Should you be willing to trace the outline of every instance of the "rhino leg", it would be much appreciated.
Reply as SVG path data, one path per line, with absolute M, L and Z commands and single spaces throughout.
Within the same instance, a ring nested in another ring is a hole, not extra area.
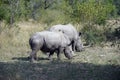
M 50 51 L 48 58 L 50 61 L 51 59 L 51 57 L 54 53 L 54 51 Z
M 60 60 L 61 60 L 60 52 L 61 54 L 63 50 L 63 48 L 59 48 L 57 54 L 57 59 Z
M 58 51 L 57 55 L 57 59 L 60 60 L 61 58 L 60 57 L 60 53 Z
M 72 50 L 75 51 L 75 43 L 76 45 L 75 41 L 72 41 L 71 45 L 72 43 Z
M 32 50 L 31 54 L 30 55 L 30 62 L 34 62 L 35 59 L 37 59 L 36 53 L 37 55 L 38 50 Z

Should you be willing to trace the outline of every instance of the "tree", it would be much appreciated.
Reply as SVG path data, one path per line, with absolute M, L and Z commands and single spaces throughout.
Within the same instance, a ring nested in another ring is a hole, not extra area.
M 66 14 L 70 16 L 73 20 L 79 22 L 77 23 L 82 22 L 96 24 L 104 24 L 106 19 L 108 19 L 115 10 L 115 7 L 112 3 L 108 2 L 110 3 L 103 1 L 105 0 L 75 0 L 73 1 L 69 0 L 65 0 L 64 4 L 65 3 L 64 9 Z

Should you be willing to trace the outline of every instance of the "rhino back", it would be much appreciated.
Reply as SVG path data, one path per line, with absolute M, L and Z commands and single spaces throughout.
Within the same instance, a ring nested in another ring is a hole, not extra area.
M 44 39 L 44 43 L 46 46 L 47 47 L 51 49 L 60 48 L 58 47 L 63 47 L 67 46 L 67 45 L 69 42 L 69 40 L 65 37 L 66 36 L 62 34 L 64 33 L 58 32 L 52 32 L 48 31 L 44 31 L 43 30 L 42 35 Z
M 70 40 L 73 40 L 78 38 L 78 34 L 76 29 L 70 24 L 64 25 L 58 24 L 60 25 L 56 25 L 50 28 L 50 31 L 61 31 L 65 34 L 67 35 Z

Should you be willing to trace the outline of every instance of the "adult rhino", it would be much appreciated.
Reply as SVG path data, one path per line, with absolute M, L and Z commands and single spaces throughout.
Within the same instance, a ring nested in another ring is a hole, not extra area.
M 29 44 L 32 50 L 31 55 L 30 53 L 30 58 L 32 62 L 33 62 L 36 57 L 36 53 L 40 50 L 43 52 L 47 53 L 48 51 L 49 53 L 49 60 L 51 57 L 51 55 L 53 55 L 55 51 L 57 54 L 58 59 L 60 59 L 60 53 L 64 52 L 64 55 L 69 59 L 70 59 L 74 56 L 71 54 L 74 54 L 70 45 L 70 42 L 67 36 L 60 32 L 56 32 L 44 31 L 40 31 L 42 32 L 37 32 L 31 36 L 29 40 Z
M 72 45 L 72 50 L 75 51 L 75 50 L 79 52 L 83 50 L 83 45 L 80 37 L 81 33 L 78 33 L 74 26 L 70 24 L 65 25 L 59 24 L 57 25 L 55 25 L 48 29 L 50 31 L 61 31 L 66 35 L 67 35 Z

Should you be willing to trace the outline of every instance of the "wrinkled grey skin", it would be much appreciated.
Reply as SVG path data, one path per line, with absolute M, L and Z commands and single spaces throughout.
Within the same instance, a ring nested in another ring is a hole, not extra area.
M 80 38 L 81 33 L 76 32 L 78 31 L 72 26 L 74 25 L 69 24 L 65 25 L 60 24 L 52 26 L 49 30 L 52 31 L 60 31 L 64 33 L 66 35 L 67 35 L 72 45 L 72 50 L 75 51 L 75 50 L 79 52 L 83 50 L 83 45 Z
M 29 40 L 30 48 L 31 46 L 32 51 L 30 55 L 31 62 L 33 62 L 36 57 L 36 53 L 40 50 L 43 52 L 47 53 L 47 52 L 51 53 L 49 55 L 49 60 L 51 57 L 51 55 L 53 55 L 55 51 L 57 54 L 58 59 L 60 59 L 60 53 L 64 52 L 64 55 L 69 59 L 73 58 L 72 57 L 73 52 L 71 46 L 70 47 L 70 42 L 67 36 L 60 32 L 55 32 L 45 31 L 41 31 L 43 32 L 38 32 L 32 35 Z

